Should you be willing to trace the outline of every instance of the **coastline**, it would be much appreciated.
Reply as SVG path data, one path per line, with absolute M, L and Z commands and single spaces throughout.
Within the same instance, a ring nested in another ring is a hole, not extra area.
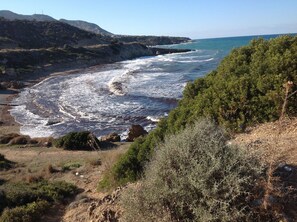
M 0 135 L 11 133 L 20 133 L 20 124 L 16 122 L 14 118 L 11 116 L 9 111 L 11 107 L 10 103 L 18 94 L 18 92 L 17 91 L 8 89 L 9 90 L 0 90 L 0 115 L 1 113 L 0 120 Z
M 14 117 L 10 115 L 10 110 L 12 106 L 11 103 L 14 98 L 18 96 L 18 94 L 22 88 L 30 87 L 43 81 L 46 79 L 57 76 L 64 76 L 81 73 L 89 73 L 95 72 L 100 69 L 101 71 L 106 65 L 113 64 L 119 62 L 133 59 L 148 55 L 141 55 L 139 56 L 128 56 L 124 58 L 119 59 L 115 59 L 115 61 L 100 61 L 96 60 L 82 61 L 72 61 L 65 64 L 53 64 L 49 66 L 45 66 L 39 67 L 34 71 L 28 75 L 28 73 L 23 75 L 19 78 L 9 81 L 15 82 L 19 81 L 23 85 L 18 89 L 13 89 L 9 88 L 0 90 L 0 135 L 11 133 L 16 133 L 20 134 L 21 124 L 15 121 Z M 162 54 L 178 53 L 183 52 L 190 51 L 188 50 L 171 50 L 155 48 L 151 48 L 152 54 L 149 56 L 154 56 Z
M 11 133 L 15 133 L 20 134 L 21 124 L 15 121 L 14 117 L 10 114 L 10 110 L 13 105 L 11 103 L 13 99 L 17 97 L 21 89 L 14 89 L 8 88 L 10 89 L 4 89 L 0 90 L 0 135 L 8 134 Z M 61 68 L 61 67 L 51 68 L 47 70 L 40 70 L 34 73 L 29 77 L 22 79 L 22 81 L 25 84 L 23 88 L 30 87 L 43 81 L 46 79 L 56 76 L 63 76 L 75 74 L 80 73 L 90 72 L 94 72 L 99 69 L 103 68 L 105 64 L 100 64 L 88 67 L 82 67 L 72 66 L 68 64 Z

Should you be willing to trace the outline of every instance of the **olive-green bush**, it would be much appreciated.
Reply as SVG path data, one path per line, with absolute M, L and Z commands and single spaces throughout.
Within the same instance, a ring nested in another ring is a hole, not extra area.
M 80 132 L 71 132 L 60 138 L 54 140 L 53 143 L 54 146 L 65 149 L 66 150 L 92 150 L 95 148 L 91 146 L 94 145 L 99 147 L 100 142 L 99 141 L 93 134 L 88 131 L 84 131 Z
M 13 162 L 6 159 L 4 155 L 0 154 L 0 171 L 5 170 L 12 168 L 14 164 Z
M 14 209 L 8 209 L 10 208 L 5 209 L 0 218 L 2 222 L 28 222 L 39 221 L 40 218 L 43 214 L 50 206 L 49 202 L 42 200 L 41 201 L 33 202 L 26 205 L 13 208 Z
M 8 218 L 12 217 L 21 218 L 22 216 L 22 211 L 24 214 L 24 218 L 27 218 L 26 214 L 31 215 L 34 219 L 38 214 L 38 209 L 41 209 L 41 206 L 45 206 L 44 202 L 51 203 L 60 203 L 73 196 L 77 193 L 77 189 L 74 185 L 64 182 L 60 181 L 54 182 L 49 182 L 45 180 L 40 181 L 32 183 L 17 182 L 19 183 L 6 183 L 0 186 L 0 216 L 2 211 L 3 211 L 0 221 L 20 221 L 18 220 L 5 220 L 2 218 Z M 37 221 L 35 220 L 27 220 L 30 221 Z
M 297 36 L 282 36 L 268 41 L 261 39 L 254 39 L 249 45 L 235 49 L 219 64 L 218 68 L 204 77 L 198 79 L 191 83 L 188 83 L 183 93 L 183 97 L 176 108 L 169 113 L 169 116 L 158 124 L 158 127 L 145 138 L 137 141 L 132 144 L 128 151 L 119 161 L 114 167 L 112 172 L 106 176 L 103 181 L 108 185 L 108 181 L 115 181 L 119 184 L 138 179 L 141 176 L 145 162 L 151 158 L 151 154 L 158 142 L 163 141 L 164 136 L 178 132 L 202 117 L 210 118 L 220 125 L 225 127 L 228 131 L 235 132 L 242 131 L 247 127 L 259 123 L 276 120 L 280 115 L 283 99 L 285 94 L 283 84 L 290 80 L 294 82 L 291 92 L 297 90 Z M 297 93 L 288 99 L 287 110 L 287 114 L 293 116 L 297 116 Z
M 212 123 L 205 121 L 200 121 L 192 127 L 188 128 L 176 135 L 169 136 L 165 138 L 165 142 L 157 147 L 156 152 L 152 160 L 146 168 L 144 178 L 133 188 L 128 188 L 123 194 L 121 200 L 121 204 L 124 210 L 123 220 L 131 222 L 134 221 L 140 222 L 161 221 L 198 221 L 204 222 L 211 221 L 243 221 L 250 220 L 253 216 L 250 206 L 249 193 L 252 189 L 256 181 L 263 174 L 263 169 L 256 159 L 243 150 L 233 146 L 227 145 L 227 140 L 222 130 Z
M 279 118 L 285 94 L 283 84 L 290 80 L 294 82 L 291 92 L 297 90 L 297 36 L 283 36 L 267 41 L 261 39 L 253 40 L 249 45 L 235 49 L 222 61 L 216 70 L 207 75 L 203 78 L 197 79 L 192 83 L 189 83 L 184 90 L 183 97 L 178 107 L 171 112 L 168 118 L 168 127 L 173 131 L 178 131 L 180 128 L 192 123 L 198 118 L 202 116 L 211 118 L 221 125 L 232 131 L 242 131 L 247 127 L 255 124 L 275 120 Z M 293 96 L 288 101 L 287 114 L 297 116 L 297 96 Z

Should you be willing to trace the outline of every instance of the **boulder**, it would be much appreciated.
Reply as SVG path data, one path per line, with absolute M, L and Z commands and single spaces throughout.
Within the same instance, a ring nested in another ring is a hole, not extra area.
M 23 85 L 25 84 L 19 81 L 12 81 L 11 84 L 10 88 L 15 89 L 19 89 L 24 88 L 25 85 Z
M 144 129 L 141 125 L 132 125 L 130 129 L 129 130 L 128 136 L 126 140 L 128 142 L 132 142 L 137 138 L 141 136 L 143 136 L 147 134 L 148 132 L 145 130 Z
M 121 140 L 120 136 L 116 133 L 114 132 L 105 136 L 103 136 L 101 137 L 101 141 L 106 142 L 120 142 Z
M 42 137 L 40 138 L 32 138 L 30 142 L 30 144 L 35 144 L 42 147 L 51 147 L 52 145 L 52 143 L 54 139 L 53 137 Z
M 14 133 L 10 133 L 12 134 L 1 135 L 0 138 L 0 144 L 6 144 L 8 143 L 13 139 L 20 136 L 21 135 Z
M 61 122 L 60 120 L 51 119 L 50 118 L 46 124 L 46 126 L 49 126 L 57 124 Z
M 12 138 L 8 144 L 9 145 L 24 145 L 29 144 L 31 139 L 30 138 L 29 136 L 25 136 L 22 135 L 15 137 L 13 139 Z

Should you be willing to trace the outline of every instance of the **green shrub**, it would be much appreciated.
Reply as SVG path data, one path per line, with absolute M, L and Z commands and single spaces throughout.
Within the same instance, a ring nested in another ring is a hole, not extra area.
M 0 154 L 0 171 L 5 170 L 12 168 L 14 164 L 13 162 L 6 159 L 4 155 Z
M 112 172 L 105 177 L 105 181 L 114 180 L 120 183 L 137 180 L 141 176 L 145 162 L 151 158 L 151 154 L 158 142 L 163 141 L 165 135 L 176 133 L 195 122 L 198 118 L 205 117 L 211 119 L 231 132 L 243 131 L 246 127 L 259 123 L 275 120 L 279 117 L 283 101 L 284 93 L 283 84 L 288 81 L 293 81 L 294 85 L 291 92 L 297 90 L 297 36 L 283 36 L 267 41 L 261 39 L 253 40 L 250 45 L 235 49 L 222 61 L 216 70 L 210 73 L 203 78 L 200 78 L 191 83 L 188 83 L 183 93 L 183 97 L 178 106 L 170 112 L 168 117 L 159 123 L 157 128 L 148 135 L 145 139 L 139 140 L 133 143 L 128 151 L 115 166 Z M 297 93 L 289 99 L 287 107 L 287 115 L 297 116 Z
M 64 164 L 62 167 L 62 171 L 66 171 L 71 170 L 78 168 L 82 166 L 82 164 L 78 162 L 71 162 Z
M 70 197 L 77 193 L 77 188 L 73 185 L 62 181 L 56 182 L 49 182 L 44 180 L 34 183 L 26 183 L 22 182 L 16 183 L 6 183 L 0 187 L 0 194 L 2 194 L 1 202 L 0 207 L 0 213 L 5 207 L 12 208 L 25 205 L 32 202 L 40 200 L 44 200 L 50 202 L 59 202 L 64 201 L 65 198 Z
M 257 178 L 259 178 L 263 170 L 256 159 L 241 149 L 226 144 L 227 140 L 223 131 L 214 125 L 206 121 L 200 121 L 193 126 L 186 129 L 179 134 L 166 137 L 165 143 L 160 145 L 157 149 L 153 159 L 146 168 L 144 177 L 136 187 L 127 189 L 122 196 L 121 200 L 121 204 L 124 209 L 124 221 L 220 221 L 245 221 L 252 216 L 249 206 L 250 202 L 247 200 Z
M 162 141 L 166 132 L 166 120 L 164 119 L 158 123 L 158 128 L 151 132 L 145 137 L 137 138 L 131 145 L 129 149 L 119 160 L 114 166 L 111 171 L 106 173 L 103 178 L 103 180 L 99 182 L 99 189 L 106 189 L 106 187 L 115 187 L 119 185 L 122 185 L 130 181 L 135 181 L 140 178 L 143 171 L 143 167 L 145 166 L 146 162 L 150 160 L 151 155 L 153 152 L 157 144 Z
M 219 124 L 234 132 L 243 131 L 246 127 L 259 123 L 275 120 L 279 118 L 280 113 L 283 102 L 284 92 L 283 84 L 292 80 L 295 84 L 291 91 L 297 90 L 297 36 L 293 37 L 289 36 L 283 36 L 267 41 L 260 39 L 251 41 L 250 45 L 235 49 L 221 62 L 217 69 L 203 78 L 195 80 L 193 83 L 189 83 L 184 90 L 183 97 L 178 107 L 169 114 L 168 121 L 168 126 L 174 131 L 178 131 L 181 127 L 192 123 L 198 118 L 202 116 L 214 119 Z M 292 96 L 288 102 L 287 114 L 297 116 L 297 96 Z
M 0 218 L 1 222 L 28 222 L 39 221 L 40 218 L 43 214 L 50 206 L 50 204 L 46 201 L 42 200 L 42 201 L 33 202 L 23 206 L 18 207 L 11 209 L 6 208 Z
M 69 133 L 66 135 L 53 141 L 54 146 L 68 150 L 92 150 L 96 149 L 100 146 L 100 142 L 99 141 L 93 134 L 88 131 L 85 131 L 81 132 L 73 132 Z

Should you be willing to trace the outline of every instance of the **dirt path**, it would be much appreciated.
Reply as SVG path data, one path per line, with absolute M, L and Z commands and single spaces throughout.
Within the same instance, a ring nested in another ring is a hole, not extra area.
M 236 135 L 233 141 L 234 143 L 245 146 L 252 151 L 258 151 L 263 152 L 263 160 L 269 161 L 273 158 L 288 164 L 297 165 L 297 118 L 290 119 L 285 119 L 281 124 L 278 122 L 268 123 L 262 124 L 256 127 L 252 128 L 246 133 Z

